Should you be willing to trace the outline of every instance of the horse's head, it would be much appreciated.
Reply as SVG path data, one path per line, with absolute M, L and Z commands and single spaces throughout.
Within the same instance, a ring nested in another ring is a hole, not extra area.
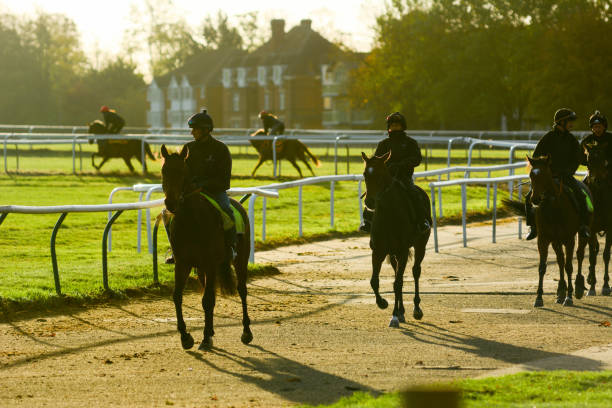
M 531 166 L 530 177 L 532 189 L 532 202 L 537 205 L 545 195 L 551 191 L 554 187 L 553 175 L 551 168 L 551 160 L 549 156 L 545 156 L 534 158 L 527 156 L 527 158 Z
M 185 162 L 189 154 L 189 150 L 186 145 L 182 149 L 180 153 L 172 153 L 171 155 L 163 144 L 161 148 L 161 153 L 164 160 L 162 167 L 162 185 L 165 196 L 165 204 L 167 209 L 172 212 L 175 212 L 182 197 L 187 176 L 188 170 Z
M 365 165 L 364 173 L 363 173 L 368 195 L 373 198 L 388 187 L 392 179 L 390 174 L 386 166 L 386 161 L 388 161 L 391 155 L 391 151 L 379 157 L 373 156 L 370 158 L 362 151 L 362 157 L 364 161 Z
M 608 165 L 607 154 L 608 143 L 599 143 L 595 141 L 585 145 L 585 150 L 587 158 L 587 166 L 589 171 L 589 175 L 597 179 L 605 179 L 608 175 Z

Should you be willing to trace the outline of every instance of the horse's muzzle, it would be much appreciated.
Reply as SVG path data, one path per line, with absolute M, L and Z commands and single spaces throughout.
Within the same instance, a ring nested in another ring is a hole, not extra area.
M 166 198 L 164 201 L 164 203 L 166 207 L 167 210 L 173 213 L 175 213 L 177 202 L 174 200 L 173 200 Z

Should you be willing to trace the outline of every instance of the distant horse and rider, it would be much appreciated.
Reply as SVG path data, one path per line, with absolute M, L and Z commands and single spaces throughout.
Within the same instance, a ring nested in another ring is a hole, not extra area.
M 267 136 L 282 135 L 285 130 L 285 124 L 275 116 L 267 112 L 263 111 L 258 114 L 263 123 L 264 127 L 251 134 L 249 141 L 253 147 L 257 150 L 259 157 L 258 161 L 250 175 L 254 177 L 256 172 L 263 163 L 274 159 L 273 140 L 257 140 L 257 136 Z M 298 140 L 292 139 L 282 139 L 276 141 L 275 149 L 276 151 L 276 159 L 279 161 L 284 159 L 290 162 L 297 171 L 300 177 L 303 177 L 302 171 L 298 165 L 297 160 L 303 162 L 314 177 L 315 173 L 308 162 L 308 157 L 316 167 L 320 167 L 320 161 L 308 148 L 305 144 Z

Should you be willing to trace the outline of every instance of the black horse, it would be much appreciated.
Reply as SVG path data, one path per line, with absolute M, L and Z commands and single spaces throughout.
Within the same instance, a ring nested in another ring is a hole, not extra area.
M 241 299 L 243 316 L 243 332 L 240 340 L 245 344 L 250 343 L 253 337 L 250 327 L 250 321 L 247 311 L 247 289 L 246 285 L 248 260 L 250 252 L 249 223 L 245 221 L 245 233 L 238 236 L 237 255 L 233 263 L 236 272 L 237 282 L 230 270 L 222 267 L 223 260 L 227 258 L 222 220 L 218 210 L 207 200 L 200 195 L 200 190 L 191 184 L 188 168 L 185 163 L 188 153 L 188 148 L 184 146 L 180 154 L 169 154 L 164 144 L 161 150 L 164 161 L 162 168 L 162 182 L 165 199 L 166 208 L 174 215 L 169 223 L 168 212 L 164 212 L 166 218 L 164 222 L 169 225 L 169 237 L 175 260 L 175 285 L 173 298 L 176 310 L 178 331 L 180 332 L 182 348 L 189 349 L 194 345 L 194 339 L 187 331 L 182 312 L 182 300 L 184 287 L 192 268 L 196 269 L 200 283 L 204 288 L 202 303 L 205 315 L 204 337 L 199 348 L 203 350 L 212 347 L 213 327 L 213 313 L 216 301 L 216 287 L 226 294 L 233 294 L 237 289 Z M 242 205 L 235 200 L 231 200 L 232 205 L 239 211 L 243 220 L 248 220 L 247 215 Z
M 414 248 L 414 262 L 412 270 L 415 288 L 413 317 L 419 321 L 424 315 L 420 307 L 419 280 L 421 273 L 421 263 L 425 255 L 426 246 L 429 238 L 429 231 L 425 234 L 419 233 L 415 217 L 414 205 L 425 205 L 429 220 L 431 222 L 429 198 L 423 190 L 419 189 L 423 196 L 419 203 L 412 202 L 406 187 L 391 177 L 385 163 L 390 156 L 391 152 L 379 157 L 368 158 L 366 154 L 362 152 L 362 157 L 365 163 L 364 175 L 367 191 L 368 201 L 375 200 L 375 206 L 371 232 L 372 265 L 373 269 L 370 283 L 376 297 L 376 302 L 379 308 L 386 309 L 389 303 L 379 295 L 379 275 L 383 261 L 389 255 L 391 264 L 395 272 L 394 288 L 395 300 L 392 317 L 389 326 L 398 328 L 400 322 L 405 322 L 402 292 L 403 288 L 403 276 L 407 263 L 411 256 L 410 248 Z
M 589 248 L 589 273 L 586 281 L 590 286 L 587 296 L 596 296 L 596 267 L 599 244 L 596 233 L 605 233 L 605 244 L 603 253 L 604 269 L 604 282 L 601 294 L 605 296 L 612 294 L 609 284 L 609 265 L 612 243 L 612 188 L 612 180 L 609 175 L 607 157 L 606 153 L 608 148 L 607 143 L 600 143 L 586 144 L 587 165 L 589 173 L 585 181 L 593 196 L 594 202 L 594 211 L 590 227 L 591 235 L 588 242 Z M 578 245 L 577 252 L 578 270 L 577 281 L 581 275 L 582 263 L 587 242 L 581 239 Z M 576 297 L 579 298 L 583 295 L 576 290 Z
M 122 158 L 131 172 L 136 172 L 131 163 L 131 158 L 134 157 L 144 165 L 145 172 L 147 171 L 146 162 L 142 163 L 141 152 L 142 143 L 140 140 L 112 139 L 96 139 L 98 151 L 92 154 L 92 165 L 96 170 L 100 170 L 103 165 L 111 158 Z M 89 134 L 109 134 L 103 122 L 98 120 L 89 123 Z M 145 153 L 151 160 L 155 161 L 155 158 L 148 143 L 145 142 Z M 96 156 L 103 157 L 99 165 L 96 165 L 94 159 Z M 90 139 L 90 143 L 93 143 L 94 139 Z

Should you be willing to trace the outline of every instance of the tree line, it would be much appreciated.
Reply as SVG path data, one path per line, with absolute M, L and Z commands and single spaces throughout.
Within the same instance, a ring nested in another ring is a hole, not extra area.
M 588 115 L 596 108 L 612 117 L 612 4 L 610 0 L 393 0 L 385 13 L 377 18 L 375 46 L 362 65 L 352 75 L 350 90 L 354 104 L 368 107 L 382 117 L 389 112 L 400 111 L 406 115 L 409 129 L 474 129 L 493 130 L 505 127 L 511 130 L 542 128 L 551 125 L 553 112 L 560 107 L 571 107 L 579 116 L 578 128 L 586 128 Z

